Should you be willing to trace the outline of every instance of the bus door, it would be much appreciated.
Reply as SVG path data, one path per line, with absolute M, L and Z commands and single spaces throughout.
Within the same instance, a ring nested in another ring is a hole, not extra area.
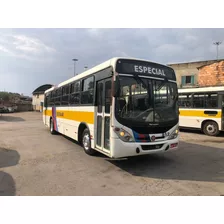
M 111 79 L 106 79 L 97 82 L 97 94 L 96 92 L 97 100 L 97 116 L 96 143 L 96 147 L 101 150 L 108 153 L 110 152 L 110 119 L 111 99 L 112 101 L 111 92 Z

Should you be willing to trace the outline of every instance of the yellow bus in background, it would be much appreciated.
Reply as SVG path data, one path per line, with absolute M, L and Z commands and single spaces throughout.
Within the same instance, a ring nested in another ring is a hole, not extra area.
M 205 134 L 211 136 L 217 136 L 220 132 L 224 130 L 223 110 L 224 102 L 224 87 L 203 87 L 201 88 L 194 88 L 178 89 L 179 99 L 178 97 L 179 109 L 179 124 L 180 128 L 200 129 Z

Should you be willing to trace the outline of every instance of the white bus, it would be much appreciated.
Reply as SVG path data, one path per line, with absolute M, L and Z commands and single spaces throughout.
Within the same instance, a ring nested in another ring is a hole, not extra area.
M 200 129 L 205 134 L 211 136 L 218 136 L 219 132 L 224 130 L 223 108 L 224 104 L 224 87 L 203 87 L 201 88 L 192 88 L 180 89 L 178 90 L 179 96 L 178 103 L 179 101 L 179 108 L 180 114 L 179 119 L 179 125 L 181 128 Z
M 87 154 L 92 155 L 97 151 L 102 153 L 111 158 L 118 158 L 162 152 L 178 148 L 179 138 L 178 124 L 179 120 L 178 101 L 178 93 L 175 73 L 173 69 L 167 66 L 140 59 L 122 58 L 113 58 L 103 63 L 53 87 L 45 92 L 43 119 L 44 124 L 50 128 L 50 132 L 53 134 L 58 132 L 77 141 L 83 146 L 84 150 Z

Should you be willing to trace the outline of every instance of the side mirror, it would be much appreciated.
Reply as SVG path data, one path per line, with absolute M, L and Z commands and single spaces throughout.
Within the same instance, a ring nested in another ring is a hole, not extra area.
M 114 82 L 113 96 L 114 97 L 118 97 L 120 94 L 120 84 L 119 79 L 116 79 Z

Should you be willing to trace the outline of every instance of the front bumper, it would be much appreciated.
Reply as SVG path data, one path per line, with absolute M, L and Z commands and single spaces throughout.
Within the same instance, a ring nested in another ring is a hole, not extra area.
M 163 141 L 149 142 L 151 143 L 129 142 L 131 143 L 121 141 L 121 140 L 116 138 L 112 139 L 112 152 L 111 156 L 114 158 L 119 158 L 137 156 L 150 154 L 163 153 L 167 151 L 176 150 L 178 149 L 179 145 L 179 136 L 175 139 Z

